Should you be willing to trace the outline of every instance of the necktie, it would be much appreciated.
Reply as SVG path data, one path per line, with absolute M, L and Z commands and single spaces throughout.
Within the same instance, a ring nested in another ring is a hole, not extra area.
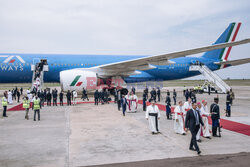
M 199 118 L 198 114 L 196 110 L 193 110 L 196 118 L 196 125 L 199 125 Z

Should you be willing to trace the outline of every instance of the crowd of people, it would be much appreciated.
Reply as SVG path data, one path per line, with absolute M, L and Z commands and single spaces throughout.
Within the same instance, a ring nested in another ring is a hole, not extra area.
M 208 139 L 213 139 L 210 137 L 220 137 L 220 108 L 218 104 L 219 100 L 218 96 L 214 98 L 214 102 L 209 107 L 206 100 L 203 100 L 200 102 L 197 101 L 195 90 L 191 89 L 184 89 L 183 94 L 185 101 L 180 100 L 176 106 L 177 97 L 177 93 L 174 88 L 171 99 L 170 93 L 171 94 L 169 90 L 166 91 L 166 101 L 165 99 L 166 107 L 166 116 L 168 120 L 174 119 L 174 130 L 176 134 L 186 135 L 188 129 L 191 133 L 190 150 L 196 151 L 199 155 L 201 152 L 198 146 L 197 142 L 201 142 L 201 136 Z M 160 133 L 159 128 L 160 111 L 157 105 L 155 105 L 157 101 L 160 102 L 161 98 L 161 91 L 158 87 L 157 89 L 153 88 L 150 93 L 150 98 L 147 86 L 143 92 L 142 101 L 143 99 L 143 111 L 147 111 L 145 112 L 149 125 L 149 129 L 151 130 L 152 134 L 156 134 Z M 120 101 L 118 98 L 118 110 L 120 110 L 120 105 L 122 108 L 122 113 L 124 117 L 127 109 L 128 109 L 128 112 L 134 111 L 136 112 L 138 100 L 137 96 L 135 94 L 135 90 L 133 87 L 130 92 L 126 96 L 122 95 Z M 227 94 L 226 103 L 226 116 L 230 116 L 231 106 L 234 98 L 234 94 L 231 89 Z M 173 117 L 172 119 L 171 104 L 171 100 L 173 99 L 175 107 Z M 212 132 L 210 129 L 208 121 L 208 117 L 211 117 L 212 123 Z M 149 106 L 147 106 L 147 102 L 151 102 Z
M 189 129 L 192 135 L 189 149 L 195 151 L 199 154 L 201 153 L 198 146 L 197 142 L 201 142 L 201 135 L 205 138 L 211 139 L 211 136 L 216 137 L 220 136 L 220 132 L 218 136 L 217 134 L 220 128 L 220 108 L 218 104 L 219 100 L 218 97 L 214 98 L 214 103 L 208 107 L 206 99 L 199 102 L 197 102 L 195 92 L 191 89 L 184 89 L 183 94 L 185 101 L 179 100 L 177 104 L 177 93 L 175 89 L 171 93 L 167 89 L 165 98 L 166 110 L 166 116 L 168 120 L 174 120 L 174 132 L 185 136 Z M 39 122 L 40 119 L 40 110 L 46 101 L 47 106 L 51 106 L 51 101 L 53 101 L 53 106 L 57 106 L 57 100 L 59 96 L 60 106 L 64 106 L 64 96 L 66 96 L 68 106 L 77 104 L 77 99 L 78 95 L 76 90 L 66 92 L 68 93 L 59 92 L 56 88 L 51 90 L 48 88 L 43 90 L 31 91 L 27 88 L 26 94 L 23 94 L 23 88 L 18 89 L 17 87 L 12 90 L 5 91 L 2 99 L 3 113 L 3 117 L 7 117 L 6 113 L 8 104 L 12 104 L 15 99 L 19 104 L 21 95 L 23 95 L 23 107 L 25 110 L 25 119 L 29 120 L 29 110 L 31 107 L 34 111 L 34 116 L 33 120 L 36 121 L 36 114 Z M 162 97 L 160 88 L 152 88 L 149 95 L 149 89 L 146 87 L 143 92 L 142 98 L 143 102 L 143 111 L 145 111 L 146 117 L 149 123 L 149 128 L 154 135 L 160 133 L 159 128 L 160 111 L 156 103 L 161 101 Z M 125 116 L 127 112 L 131 112 L 136 113 L 138 108 L 138 99 L 134 86 L 126 95 L 116 88 L 113 93 L 114 97 L 114 101 L 118 106 L 118 110 L 122 109 L 123 116 Z M 111 101 L 110 92 L 106 89 L 101 90 L 96 90 L 94 93 L 94 105 L 103 104 L 107 104 Z M 233 104 L 234 94 L 232 90 L 227 92 L 226 101 L 226 116 L 231 117 L 231 105 Z M 84 101 L 89 100 L 87 92 L 83 87 L 81 99 Z M 209 130 L 208 117 L 211 117 L 212 121 L 212 131 Z M 173 115 L 171 111 L 171 100 L 172 98 L 175 106 Z M 147 107 L 147 102 L 151 103 Z

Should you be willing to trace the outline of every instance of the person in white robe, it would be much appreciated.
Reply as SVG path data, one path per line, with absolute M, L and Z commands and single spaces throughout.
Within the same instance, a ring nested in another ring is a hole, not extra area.
M 175 133 L 184 135 L 186 134 L 184 128 L 184 119 L 183 114 L 184 110 L 182 101 L 179 101 L 178 106 L 176 106 L 174 111 L 175 115 L 174 125 L 174 129 Z
M 183 106 L 184 110 L 183 109 L 184 122 L 185 120 L 185 119 L 187 111 L 191 109 L 192 107 L 192 105 L 191 98 L 188 98 L 188 101 L 185 102 Z
M 203 137 L 211 139 L 210 128 L 209 130 L 208 116 L 210 115 L 207 105 L 207 103 L 204 99 L 202 102 L 201 113 L 201 114 L 203 121 L 204 125 L 203 130 Z
M 152 134 L 156 134 L 159 133 L 159 125 L 160 113 L 159 109 L 157 105 L 155 105 L 155 101 L 153 99 L 151 102 L 151 105 L 147 107 L 146 114 L 146 119 L 148 120 L 149 126 L 150 131 L 151 129 Z
M 201 136 L 202 126 L 200 126 L 199 130 L 196 136 L 196 140 L 199 142 L 201 142 L 201 137 L 200 139 Z M 202 115 L 202 111 L 201 110 L 202 106 L 200 102 L 198 102 L 197 105 L 197 110 L 199 111 L 200 115 Z
M 13 104 L 12 93 L 9 89 L 8 96 L 8 102 L 9 104 Z
M 73 105 L 76 105 L 77 101 L 76 103 L 77 93 L 74 89 L 73 94 Z
M 28 98 L 29 98 L 30 103 L 32 100 L 32 95 L 29 89 L 27 89 L 26 93 Z
M 133 92 L 130 92 L 130 98 L 129 96 L 128 102 L 129 112 L 137 112 L 138 98 Z

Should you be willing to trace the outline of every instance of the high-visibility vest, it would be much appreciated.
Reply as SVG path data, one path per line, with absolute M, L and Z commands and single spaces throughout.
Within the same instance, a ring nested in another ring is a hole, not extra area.
M 2 99 L 2 106 L 7 106 L 8 104 L 7 100 L 4 96 Z
M 33 101 L 34 105 L 33 109 L 34 107 L 34 110 L 39 110 L 40 108 L 40 100 L 37 99 Z
M 28 100 L 24 100 L 23 103 L 23 108 L 25 108 L 25 109 L 30 107 L 30 101 Z

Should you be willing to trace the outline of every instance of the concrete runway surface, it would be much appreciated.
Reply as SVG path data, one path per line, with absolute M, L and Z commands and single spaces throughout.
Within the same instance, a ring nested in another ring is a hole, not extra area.
M 85 166 L 111 164 L 122 166 L 156 166 L 174 164 L 171 166 L 222 166 L 231 162 L 229 165 L 239 164 L 239 166 L 245 166 L 245 162 L 249 163 L 250 141 L 250 137 L 245 135 L 223 129 L 222 138 L 202 139 L 202 143 L 198 143 L 202 152 L 202 156 L 198 157 L 196 153 L 188 150 L 190 139 L 190 132 L 185 136 L 179 135 L 174 133 L 172 120 L 167 120 L 164 111 L 161 112 L 160 127 L 161 134 L 156 135 L 152 135 L 148 128 L 148 123 L 145 118 L 145 114 L 142 110 L 142 106 L 140 105 L 137 113 L 128 113 L 123 117 L 121 111 L 118 111 L 116 104 L 109 104 L 94 106 L 94 104 L 79 104 L 75 106 L 51 107 L 44 107 L 41 111 L 41 121 L 33 121 L 33 111 L 30 111 L 30 120 L 24 120 L 25 111 L 13 111 L 7 112 L 8 118 L 0 118 L 0 166 L 16 166 L 20 167 L 25 166 L 40 166 L 44 167 L 57 166 Z M 233 87 L 236 95 L 236 99 L 232 108 L 232 117 L 227 119 L 224 115 L 225 101 L 225 95 L 219 95 L 220 101 L 222 118 L 250 125 L 250 102 L 250 86 Z M 202 94 L 197 96 L 198 100 L 207 99 L 210 105 L 215 95 Z M 181 87 L 175 87 L 178 91 L 178 100 L 183 99 Z M 167 89 L 171 90 L 174 88 L 164 88 L 163 91 Z M 93 97 L 89 99 L 93 102 Z M 214 161 L 214 165 L 209 163 Z M 2 116 L 2 108 L 0 113 Z M 184 159 L 182 164 L 181 159 Z M 140 99 L 140 92 L 138 94 Z

